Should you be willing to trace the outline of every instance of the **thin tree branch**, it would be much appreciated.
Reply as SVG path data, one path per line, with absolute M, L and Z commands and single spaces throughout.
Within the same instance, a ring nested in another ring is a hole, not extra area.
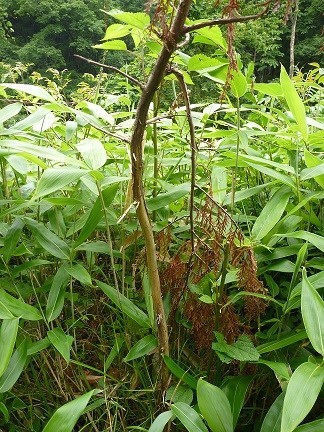
M 271 2 L 271 0 L 262 5 L 266 7 L 257 14 L 253 15 L 241 16 L 237 16 L 225 18 L 213 19 L 188 26 L 185 25 L 182 31 L 184 34 L 207 27 L 212 27 L 212 26 L 229 24 L 236 23 L 244 22 L 252 20 L 256 20 L 264 15 L 269 11 L 269 7 Z
M 138 80 L 132 76 L 128 74 L 113 66 L 108 65 L 89 59 L 80 55 L 74 54 L 75 57 L 87 62 L 91 64 L 93 64 L 103 68 L 111 70 L 123 76 L 133 83 L 134 84 L 138 86 L 143 90 L 144 89 L 144 85 Z

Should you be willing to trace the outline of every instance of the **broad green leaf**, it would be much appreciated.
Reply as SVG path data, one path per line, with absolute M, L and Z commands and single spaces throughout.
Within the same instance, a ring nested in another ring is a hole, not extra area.
M 44 266 L 52 263 L 51 261 L 39 259 L 32 259 L 34 260 L 27 261 L 20 265 L 16 266 L 12 269 L 12 275 L 13 277 L 17 277 L 19 275 L 26 273 L 27 270 L 33 268 L 33 267 Z
M 130 318 L 137 322 L 141 327 L 146 328 L 150 328 L 151 326 L 148 316 L 132 302 L 126 297 L 119 292 L 114 288 L 100 281 L 96 281 L 98 285 L 103 291 L 117 307 Z
M 276 399 L 268 411 L 263 421 L 260 432 L 280 432 L 281 424 L 282 411 L 285 394 L 283 391 Z
M 324 301 L 316 290 L 309 281 L 306 275 L 306 271 L 304 269 L 303 274 L 301 300 L 301 307 L 302 315 L 306 331 L 313 348 L 324 357 Z
M 254 83 L 253 86 L 253 90 L 255 90 L 273 97 L 283 96 L 282 86 L 278 83 Z
M 310 168 L 315 167 L 321 164 L 322 164 L 323 160 L 313 154 L 305 148 L 304 151 L 304 158 L 307 168 Z M 324 187 L 324 174 L 314 177 L 314 179 L 323 189 Z
M 109 124 L 114 126 L 115 121 L 114 117 L 109 113 L 102 107 L 101 106 L 88 101 L 83 101 L 77 105 L 79 106 L 77 107 L 84 107 L 89 110 L 92 114 L 93 115 L 103 120 Z
M 218 339 L 218 342 L 214 342 L 212 345 L 212 349 L 216 351 L 217 354 L 221 353 L 228 357 L 230 362 L 233 358 L 234 359 L 242 361 L 256 361 L 259 359 L 260 355 L 258 351 L 254 346 L 250 338 L 246 335 L 241 335 L 235 343 L 231 344 L 227 344 L 225 340 Z
M 235 377 L 229 377 L 222 385 L 221 389 L 228 398 L 233 416 L 233 425 L 234 429 L 235 429 L 239 415 L 244 404 L 245 399 L 248 388 L 252 380 L 252 377 L 244 376 L 239 376 Z
M 282 237 L 301 239 L 302 239 L 312 244 L 316 247 L 323 252 L 324 252 L 324 237 L 307 231 L 294 231 L 296 232 L 281 234 L 276 234 Z
M 298 126 L 300 132 L 304 140 L 307 141 L 308 137 L 308 130 L 306 120 L 306 116 L 305 109 L 304 105 L 295 88 L 284 67 L 281 65 L 280 82 L 283 93 L 289 108 Z
M 175 376 L 186 384 L 191 388 L 196 391 L 198 381 L 187 371 L 186 371 L 182 368 L 174 361 L 169 357 L 165 356 L 164 355 L 163 359 L 168 368 L 173 374 Z
M 220 27 L 216 25 L 216 26 L 202 28 L 195 31 L 195 35 L 193 40 L 194 44 L 195 42 L 206 43 L 210 45 L 218 46 L 223 47 L 225 51 L 227 48 L 227 44 Z
M 91 286 L 92 284 L 92 280 L 90 275 L 83 265 L 77 263 L 70 267 L 66 267 L 66 271 L 75 279 L 79 281 L 82 284 L 87 286 Z
M 130 34 L 130 32 L 131 26 L 127 25 L 119 24 L 113 24 L 109 26 L 108 26 L 106 30 L 104 38 L 101 40 L 109 40 L 119 38 L 121 38 L 129 34 Z
M 6 158 L 6 159 L 12 168 L 14 170 L 20 174 L 22 175 L 26 175 L 28 172 L 28 166 L 27 159 L 22 157 L 23 156 L 11 155 L 7 157 Z
M 13 319 L 6 319 L 2 321 L 0 332 L 0 377 L 2 376 L 8 365 L 13 351 L 17 335 L 19 322 L 19 318 L 15 318 Z
M 91 170 L 95 170 L 100 168 L 106 163 L 107 157 L 106 151 L 102 143 L 98 139 L 92 138 L 86 138 L 76 145 L 76 147 L 80 153 L 84 161 Z
M 66 288 L 70 279 L 70 276 L 67 271 L 68 265 L 67 263 L 64 263 L 58 270 L 53 279 L 50 290 L 47 302 L 46 309 L 46 317 L 49 322 L 57 318 L 60 314 L 63 308 L 64 303 L 64 299 Z
M 9 83 L 2 83 L 1 82 L 0 87 L 4 88 L 8 88 L 38 97 L 38 98 L 51 102 L 55 102 L 55 98 L 49 94 L 46 90 L 38 86 L 34 85 L 25 84 Z
M 213 57 L 210 57 L 204 54 L 200 53 L 193 56 L 189 59 L 188 66 L 188 70 L 192 72 L 193 71 L 198 71 L 202 74 L 210 72 L 222 67 L 226 64 L 225 60 L 221 60 Z
M 4 289 L 0 289 L 0 318 L 7 319 L 18 317 L 28 320 L 35 321 L 42 319 L 42 315 L 40 313 L 35 307 L 25 303 L 20 299 L 18 299 L 7 293 Z M 2 313 L 5 315 L 3 317 Z
M 49 330 L 47 333 L 48 338 L 52 344 L 62 356 L 65 360 L 68 364 L 70 360 L 70 352 L 72 344 L 74 338 L 70 335 L 66 335 L 61 328 L 56 328 L 52 330 Z
M 260 240 L 266 236 L 281 218 L 284 212 L 290 197 L 291 191 L 287 187 L 283 186 L 278 190 L 276 191 L 270 200 L 265 206 L 256 220 L 253 226 L 252 231 L 252 235 L 255 240 Z
M 171 191 L 159 194 L 155 197 L 147 200 L 147 206 L 150 211 L 154 211 L 164 207 L 188 194 L 190 191 L 190 183 L 185 183 L 173 187 Z
M 102 201 L 100 196 L 98 196 L 88 217 L 79 235 L 74 244 L 74 248 L 78 247 L 82 243 L 89 238 L 92 233 L 96 228 L 103 216 L 105 211 L 102 207 Z M 116 183 L 108 187 L 101 192 L 103 201 L 104 201 L 105 208 L 108 208 L 111 204 L 116 194 L 119 187 L 119 184 Z
M 313 167 L 303 169 L 300 174 L 300 178 L 303 182 L 303 180 L 312 179 L 310 178 L 318 179 L 324 177 L 324 163 L 322 163 L 318 165 Z
M 13 126 L 8 129 L 7 128 L 7 133 L 13 131 L 20 132 L 36 125 L 40 122 L 44 120 L 47 115 L 51 113 L 51 111 L 45 107 L 41 106 L 34 111 L 29 115 L 18 122 L 16 122 Z
M 199 379 L 197 387 L 197 397 L 199 409 L 212 432 L 233 432 L 233 417 L 229 401 L 223 391 L 219 388 L 201 379 Z
M 154 421 L 150 427 L 148 431 L 149 432 L 163 432 L 166 425 L 172 418 L 174 416 L 172 412 L 171 411 L 167 411 L 158 415 L 158 416 Z
M 5 371 L 0 379 L 0 393 L 4 393 L 10 390 L 14 385 L 20 376 L 24 368 L 27 358 L 27 342 L 25 339 L 18 347 L 13 354 Z
M 4 240 L 3 257 L 8 264 L 9 259 L 11 258 L 13 253 L 16 248 L 18 242 L 24 225 L 23 221 L 19 218 L 16 218 L 8 230 L 5 236 Z
M 36 190 L 33 199 L 38 199 L 43 196 L 48 195 L 54 192 L 62 190 L 64 187 L 70 184 L 79 180 L 82 176 L 86 175 L 90 171 L 76 168 L 65 168 L 49 168 L 45 170 L 37 184 Z
M 123 50 L 127 50 L 127 46 L 125 42 L 121 40 L 117 39 L 116 40 L 112 40 L 105 42 L 101 44 L 97 44 L 92 46 L 92 47 L 97 49 L 112 50 L 118 50 L 122 51 Z
M 27 356 L 32 356 L 47 348 L 52 344 L 46 336 L 45 338 L 35 342 L 28 345 L 27 352 Z
M 324 430 L 324 419 L 319 419 L 321 420 L 316 420 L 312 422 L 301 425 L 297 427 L 294 431 L 295 432 L 323 432 Z
M 208 430 L 200 416 L 194 409 L 187 404 L 182 402 L 178 402 L 171 405 L 171 409 L 172 413 L 176 416 L 189 432 L 208 432 Z
M 211 181 L 212 195 L 215 200 L 219 203 L 223 203 L 224 199 L 226 195 L 227 183 L 227 172 L 226 168 L 222 167 L 215 166 L 212 170 L 211 175 Z
M 307 338 L 307 333 L 303 330 L 296 333 L 290 334 L 288 336 L 286 335 L 277 339 L 258 346 L 257 349 L 260 354 L 262 354 L 283 348 Z
M 26 218 L 23 219 L 28 227 L 32 232 L 37 242 L 50 254 L 60 259 L 66 260 L 70 258 L 70 249 L 66 242 L 60 238 L 55 234 L 43 225 L 37 222 L 30 218 Z
M 247 82 L 245 77 L 241 71 L 237 70 L 233 70 L 232 72 L 231 70 L 231 76 L 232 76 L 229 83 L 232 92 L 235 97 L 238 98 L 242 97 L 245 94 L 247 90 Z
M 95 391 L 96 390 L 92 390 L 60 407 L 53 415 L 48 422 L 44 428 L 42 432 L 71 432 L 85 409 Z
M 310 362 L 306 362 L 302 364 L 295 370 L 288 383 L 283 406 L 281 426 L 281 432 L 292 432 L 297 427 L 310 411 L 315 403 L 324 381 L 324 367 Z
M 148 14 L 141 12 L 134 13 L 130 12 L 124 12 L 120 10 L 116 9 L 113 9 L 108 12 L 104 11 L 103 11 L 117 20 L 130 25 L 131 27 L 135 27 L 140 29 L 142 30 L 146 28 L 150 23 L 150 17 Z
M 275 182 L 269 182 L 264 184 L 253 187 L 246 189 L 240 190 L 235 192 L 234 202 L 236 203 L 237 202 L 242 201 L 262 191 L 263 189 L 271 187 Z M 231 203 L 232 199 L 232 194 L 230 193 L 224 198 L 223 202 L 222 200 L 223 205 L 228 205 Z
M 130 361 L 144 356 L 151 353 L 157 348 L 158 344 L 156 337 L 152 335 L 148 335 L 144 337 L 139 341 L 132 347 L 127 355 L 124 359 L 125 362 Z
M 171 385 L 167 390 L 165 396 L 165 400 L 171 403 L 182 402 L 183 402 L 189 405 L 192 403 L 194 394 L 192 389 L 185 385 L 183 385 L 178 383 L 175 385 Z
M 49 129 L 53 126 L 57 119 L 53 113 L 51 112 L 49 112 L 40 120 L 34 124 L 33 125 L 32 127 L 33 131 L 41 133 Z
M 113 346 L 104 364 L 104 370 L 108 370 L 115 359 L 119 353 L 121 348 L 123 345 L 125 341 L 125 340 L 124 336 L 121 336 L 115 335 L 115 341 Z
M 7 120 L 13 117 L 20 112 L 20 111 L 23 106 L 24 105 L 18 102 L 16 102 L 14 103 L 8 104 L 8 105 L 1 109 L 0 110 L 0 123 L 4 123 Z

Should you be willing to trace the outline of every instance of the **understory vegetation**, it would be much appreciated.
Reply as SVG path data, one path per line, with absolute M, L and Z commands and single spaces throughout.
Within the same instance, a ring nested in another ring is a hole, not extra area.
M 66 93 L 70 75 L 51 68 L 45 77 L 34 71 L 27 79 L 26 66 L 1 64 L 0 103 L 0 275 L 0 431 L 68 432 L 73 430 L 88 431 L 291 432 L 320 432 L 324 430 L 323 408 L 324 356 L 324 190 L 324 108 L 323 97 L 324 69 L 314 62 L 306 74 L 296 68 L 292 79 L 282 65 L 280 75 L 271 83 L 256 82 L 253 63 L 245 64 L 216 24 L 202 26 L 200 21 L 188 20 L 175 44 L 168 37 L 179 14 L 163 1 L 155 14 L 108 11 L 111 23 L 97 49 L 126 51 L 130 38 L 134 47 L 134 61 L 111 77 L 104 66 L 97 75 L 85 74 L 73 92 Z M 171 55 L 158 79 L 155 72 L 165 49 Z M 186 46 L 181 36 L 191 34 L 191 42 Z M 205 101 L 200 97 L 204 88 L 210 89 Z M 156 91 L 148 92 L 155 79 Z

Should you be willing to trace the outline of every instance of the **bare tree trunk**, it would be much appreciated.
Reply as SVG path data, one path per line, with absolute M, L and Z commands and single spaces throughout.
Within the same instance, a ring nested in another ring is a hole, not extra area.
M 291 24 L 292 22 L 291 28 L 290 49 L 290 60 L 289 75 L 291 79 L 293 76 L 295 64 L 295 47 L 296 31 L 297 21 L 299 9 L 299 0 L 295 0 L 293 7 L 292 5 L 291 18 Z

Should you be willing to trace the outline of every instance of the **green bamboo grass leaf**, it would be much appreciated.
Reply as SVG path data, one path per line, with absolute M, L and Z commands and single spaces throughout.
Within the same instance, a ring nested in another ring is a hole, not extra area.
M 72 344 L 72 343 L 74 339 L 71 335 L 66 335 L 61 328 L 56 328 L 47 332 L 47 336 L 51 343 L 62 356 L 68 364 L 70 361 L 70 352 Z
M 171 405 L 171 409 L 172 413 L 176 416 L 189 432 L 208 432 L 208 430 L 200 416 L 191 406 L 185 403 L 181 402 L 176 403 Z
M 313 348 L 324 357 L 324 302 L 319 294 L 309 281 L 306 275 L 306 272 L 304 268 L 303 273 L 301 299 L 301 311 L 306 331 Z
M 158 344 L 156 337 L 152 335 L 147 335 L 140 340 L 132 347 L 127 355 L 124 359 L 125 362 L 131 361 L 144 356 L 148 354 L 150 354 L 157 348 Z
M 258 171 L 259 171 L 269 176 L 274 178 L 284 184 L 294 189 L 297 188 L 293 179 L 287 175 L 277 171 L 267 166 L 265 166 L 247 161 L 246 162 L 247 164 Z
M 6 369 L 9 363 L 14 347 L 17 335 L 19 323 L 19 317 L 14 319 L 6 319 L 2 321 L 0 332 L 0 377 L 2 376 Z
M 271 406 L 266 415 L 263 421 L 260 432 L 280 432 L 281 426 L 282 411 L 284 400 L 285 394 L 284 392 L 279 395 Z
M 24 105 L 18 102 L 14 102 L 16 103 L 12 103 L 6 106 L 0 110 L 0 123 L 4 123 L 4 122 L 18 114 L 21 110 L 23 106 Z
M 71 275 L 74 279 L 78 280 L 82 284 L 86 286 L 92 286 L 92 280 L 90 275 L 83 265 L 76 263 L 71 267 L 67 267 L 66 269 L 67 273 Z
M 53 415 L 48 422 L 44 428 L 42 432 L 71 432 L 79 419 L 96 390 L 92 390 L 60 407 Z
M 4 373 L 0 379 L 0 393 L 4 393 L 10 390 L 14 385 L 20 376 L 24 368 L 27 358 L 27 342 L 25 339 L 18 347 L 15 351 L 11 358 L 7 367 Z
M 27 160 L 21 156 L 13 155 L 11 155 L 5 158 L 8 162 L 9 164 L 12 168 L 14 170 L 18 173 L 22 175 L 26 175 L 28 172 L 28 167 Z
M 239 415 L 244 404 L 245 399 L 248 388 L 252 380 L 252 377 L 244 376 L 239 376 L 235 377 L 229 377 L 222 385 L 221 389 L 225 394 L 228 398 L 233 416 L 233 428 L 235 429 Z
M 104 214 L 105 209 L 104 210 L 102 204 L 104 203 L 106 209 L 109 208 L 115 197 L 119 187 L 118 182 L 108 187 L 101 192 L 102 195 L 103 203 L 99 195 L 96 200 L 90 213 L 83 227 L 80 232 L 79 236 L 76 240 L 73 246 L 75 248 L 82 244 L 86 240 L 87 240 L 92 233 L 96 228 L 98 224 L 102 218 Z
M 172 412 L 171 411 L 167 411 L 160 414 L 159 415 L 154 421 L 150 427 L 148 431 L 149 432 L 163 432 L 166 425 L 174 416 Z
M 278 378 L 282 380 L 283 379 L 288 381 L 290 378 L 291 373 L 290 375 L 289 369 L 285 363 L 279 362 L 271 361 L 260 359 L 258 361 L 259 364 L 263 364 L 271 368 Z
M 49 322 L 57 318 L 60 314 L 63 308 L 64 304 L 64 299 L 66 288 L 70 279 L 70 276 L 67 271 L 68 265 L 67 263 L 64 263 L 58 270 L 53 279 L 48 297 L 46 308 L 46 317 Z
M 35 96 L 43 100 L 45 100 L 49 102 L 55 102 L 55 98 L 49 94 L 46 90 L 38 86 L 34 85 L 25 84 L 9 83 L 2 83 L 1 82 L 0 87 L 4 88 L 8 88 L 21 92 Z
M 278 236 L 283 237 L 301 239 L 307 241 L 323 252 L 324 252 L 324 237 L 307 231 L 294 231 L 296 232 L 281 234 L 277 234 Z
M 19 240 L 24 225 L 23 221 L 19 218 L 16 218 L 10 227 L 6 234 L 4 238 L 3 257 L 6 263 L 10 260 Z
M 184 183 L 173 187 L 171 191 L 159 194 L 155 197 L 147 200 L 147 206 L 150 211 L 154 211 L 164 207 L 188 194 L 190 191 L 190 183 Z
M 300 178 L 302 181 L 305 180 L 313 178 L 316 180 L 316 179 L 320 179 L 324 177 L 324 163 L 321 163 L 316 166 L 303 169 L 300 173 Z
M 57 191 L 62 190 L 66 186 L 79 180 L 83 176 L 89 173 L 90 171 L 76 168 L 67 167 L 65 168 L 49 168 L 45 170 L 38 182 L 35 193 L 33 197 L 34 200 Z
M 258 217 L 255 222 L 252 229 L 252 237 L 257 241 L 259 241 L 267 235 L 280 219 L 284 212 L 290 197 L 291 193 L 290 189 L 284 186 L 283 186 L 278 190 L 276 191 L 270 200 L 263 209 Z
M 280 82 L 283 93 L 289 108 L 298 126 L 300 132 L 304 140 L 307 141 L 308 139 L 308 130 L 307 126 L 306 117 L 305 107 L 295 88 L 284 67 L 281 65 Z
M 7 133 L 13 131 L 11 132 L 17 131 L 21 132 L 23 130 L 33 127 L 43 121 L 47 115 L 51 114 L 50 110 L 42 106 L 33 111 L 30 115 L 29 115 L 13 125 L 11 128 L 7 129 Z
M 80 153 L 84 161 L 91 170 L 96 170 L 102 167 L 106 163 L 107 157 L 106 151 L 102 143 L 98 139 L 92 138 L 86 138 L 79 143 L 76 147 Z
M 170 357 L 164 356 L 163 358 L 164 362 L 168 368 L 175 376 L 186 384 L 191 388 L 196 391 L 198 381 L 187 371 L 180 367 L 177 363 L 173 361 Z
M 26 273 L 26 270 L 36 267 L 48 265 L 50 265 L 54 264 L 50 261 L 41 259 L 35 259 L 23 263 L 23 264 L 16 266 L 12 269 L 12 275 L 14 278 L 18 276 L 19 275 Z
M 323 163 L 323 160 L 316 156 L 306 149 L 304 149 L 304 158 L 306 166 L 309 168 L 315 167 Z M 323 174 L 313 178 L 322 188 L 324 188 L 324 174 Z
M 280 349 L 293 344 L 307 338 L 307 333 L 303 330 L 297 333 L 286 335 L 280 338 L 273 341 L 268 342 L 257 347 L 256 346 L 257 350 L 260 354 L 262 354 Z
M 289 381 L 288 384 L 284 400 L 281 424 L 281 432 L 293 432 L 310 411 L 315 403 L 324 381 L 324 367 L 310 362 L 305 362 L 298 367 L 294 372 Z
M 46 336 L 45 338 L 29 344 L 27 350 L 27 356 L 32 356 L 47 348 L 52 344 Z
M 324 431 L 324 419 L 319 419 L 321 420 L 316 420 L 312 422 L 301 425 L 294 430 L 294 432 L 320 432 Z
M 82 108 L 84 107 L 91 112 L 91 114 L 98 118 L 103 120 L 110 125 L 114 125 L 115 124 L 115 120 L 113 116 L 109 113 L 102 107 L 101 106 L 88 101 L 83 101 L 77 105 L 79 106 L 78 107 Z M 102 149 L 99 150 L 102 151 Z
M 233 417 L 229 401 L 223 391 L 219 388 L 201 379 L 199 379 L 197 387 L 197 397 L 199 409 L 212 432 L 233 432 Z
M 60 259 L 67 260 L 70 258 L 70 249 L 66 242 L 64 241 L 51 231 L 41 224 L 27 217 L 23 219 L 28 227 L 32 232 L 36 240 L 42 247 L 45 250 L 50 254 Z
M 0 289 L 0 318 L 7 319 L 13 318 L 20 317 L 27 320 L 36 321 L 42 319 L 42 315 L 40 313 L 35 307 L 25 303 L 21 300 L 16 298 L 9 294 L 3 289 Z M 2 311 L 5 315 L 6 313 L 10 316 L 2 317 Z
M 117 307 L 130 318 L 136 322 L 143 328 L 150 328 L 151 326 L 150 321 L 147 315 L 132 302 L 126 297 L 120 293 L 114 288 L 100 281 L 96 281 L 98 285 L 103 291 Z
M 275 184 L 275 182 L 269 182 L 264 184 L 249 188 L 238 191 L 235 192 L 234 203 L 239 202 L 244 200 L 259 193 L 261 191 L 266 188 L 273 187 L 271 186 Z M 223 205 L 227 205 L 231 204 L 232 200 L 232 194 L 230 193 L 224 198 L 223 202 L 222 200 Z

